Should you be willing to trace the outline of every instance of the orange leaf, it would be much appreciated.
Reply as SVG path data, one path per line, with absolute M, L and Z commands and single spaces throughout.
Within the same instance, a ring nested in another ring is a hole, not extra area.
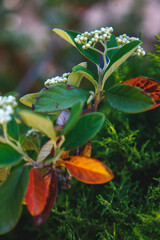
M 92 146 L 90 140 L 85 146 L 81 153 L 81 156 L 90 157 L 91 156 Z
M 34 216 L 38 215 L 43 209 L 46 203 L 47 197 L 47 187 L 45 182 L 43 178 L 37 170 L 33 168 L 33 169 L 30 170 L 29 175 L 29 183 L 27 191 L 25 196 L 25 200 L 27 205 L 27 207 L 31 215 Z
M 62 161 L 64 162 L 66 167 L 73 176 L 79 180 L 86 183 L 93 184 L 101 184 L 109 181 L 113 178 L 113 174 L 111 170 L 103 163 L 96 159 L 92 158 L 88 158 L 84 156 L 72 156 L 69 161 Z
M 53 206 L 56 199 L 57 194 L 58 190 L 58 187 L 56 175 L 55 171 L 52 169 L 44 176 L 44 180 L 47 186 L 47 200 L 45 205 L 42 211 L 39 215 L 33 217 L 34 223 L 38 226 L 45 222 L 48 218 L 51 210 Z
M 134 78 L 127 80 L 123 82 L 122 83 L 122 84 L 126 84 L 136 86 L 141 89 L 145 91 L 144 92 L 149 94 L 155 102 L 156 104 L 152 107 L 149 109 L 148 110 L 155 108 L 160 105 L 160 82 L 157 81 L 150 78 L 147 78 L 137 77 L 135 78 Z

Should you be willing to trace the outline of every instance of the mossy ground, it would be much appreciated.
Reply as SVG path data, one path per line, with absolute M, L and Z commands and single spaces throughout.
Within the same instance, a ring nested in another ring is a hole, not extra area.
M 160 107 L 156 109 L 143 113 L 134 115 L 128 115 L 111 110 L 105 101 L 100 107 L 106 115 L 106 122 L 104 127 L 99 134 L 92 142 L 93 148 L 92 157 L 99 159 L 107 164 L 112 170 L 115 176 L 112 182 L 101 185 L 90 185 L 82 183 L 76 180 L 72 180 L 71 189 L 65 191 L 60 189 L 55 206 L 47 222 L 43 225 L 39 227 L 35 227 L 30 216 L 25 207 L 20 222 L 14 230 L 0 239 L 11 240 L 26 240 L 30 239 L 39 240 L 95 240 L 148 240 L 152 239 L 156 240 L 160 240 L 160 142 Z M 112 77 L 114 81 L 120 81 L 139 76 L 147 76 L 155 79 L 160 80 L 160 58 L 157 54 L 143 59 L 134 58 L 122 66 Z

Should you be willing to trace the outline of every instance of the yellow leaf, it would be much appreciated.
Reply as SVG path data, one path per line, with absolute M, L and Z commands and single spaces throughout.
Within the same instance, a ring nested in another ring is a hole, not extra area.
M 79 87 L 80 84 L 83 77 L 82 74 L 78 73 L 73 71 L 69 76 L 67 82 L 67 84 L 72 86 Z M 81 63 L 76 66 L 81 66 L 85 68 L 87 68 L 87 62 L 83 62 Z
M 27 138 L 26 137 L 23 145 L 23 148 L 26 150 L 35 150 L 38 154 L 39 149 L 38 151 L 38 148 L 35 143 L 31 140 Z
M 30 93 L 32 94 L 27 94 L 20 98 L 20 102 L 29 107 L 32 107 L 33 102 L 36 97 L 38 94 L 39 93 Z
M 63 30 L 56 28 L 54 28 L 53 31 L 59 35 L 61 37 L 67 41 L 75 47 L 76 47 L 76 46 L 73 41 L 67 33 Z
M 43 117 L 40 115 L 36 114 L 32 112 L 26 111 L 20 111 L 19 113 L 24 122 L 29 126 L 43 133 L 50 138 L 54 140 L 55 140 L 56 136 L 53 124 L 51 120 L 47 118 Z

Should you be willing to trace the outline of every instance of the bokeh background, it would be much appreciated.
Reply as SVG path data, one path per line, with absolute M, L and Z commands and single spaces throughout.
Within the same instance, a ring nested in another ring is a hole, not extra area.
M 70 71 L 73 66 L 84 59 L 77 51 L 62 39 L 52 32 L 52 29 L 56 27 L 66 29 L 70 29 L 79 31 L 92 30 L 104 26 L 114 26 L 114 34 L 118 34 L 126 33 L 130 36 L 142 36 L 143 40 L 143 46 L 147 52 L 154 52 L 155 34 L 160 35 L 160 0 L 115 0 L 68 0 L 66 1 L 58 0 L 2 0 L 0 2 L 0 95 L 12 91 L 17 91 L 20 96 L 26 93 L 38 91 L 41 89 L 45 80 L 54 76 Z

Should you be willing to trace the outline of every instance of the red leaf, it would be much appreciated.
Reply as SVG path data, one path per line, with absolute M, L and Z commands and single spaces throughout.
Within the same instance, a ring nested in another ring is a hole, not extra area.
M 144 92 L 149 94 L 155 102 L 156 104 L 152 107 L 149 109 L 148 110 L 155 108 L 160 105 L 160 82 L 157 81 L 150 78 L 146 78 L 138 77 L 137 78 L 133 78 L 125 81 L 123 82 L 122 83 L 122 84 L 126 84 L 136 86 L 139 88 L 141 88 Z
M 43 178 L 37 170 L 33 168 L 33 169 L 30 170 L 29 175 L 29 183 L 27 191 L 25 196 L 25 200 L 27 205 L 27 207 L 31 215 L 34 216 L 38 215 L 43 209 L 46 203 L 47 197 L 47 187 L 45 182 Z
M 66 167 L 73 176 L 79 180 L 86 183 L 93 184 L 101 184 L 109 181 L 113 178 L 113 174 L 111 170 L 103 163 L 98 160 L 93 158 L 89 158 L 84 156 L 72 156 L 69 161 L 62 161 L 64 162 Z
M 38 226 L 45 222 L 48 218 L 51 210 L 53 206 L 56 199 L 57 194 L 58 190 L 58 187 L 56 175 L 55 171 L 52 169 L 44 176 L 44 180 L 47 186 L 47 200 L 45 205 L 42 211 L 39 215 L 33 217 L 34 223 Z

